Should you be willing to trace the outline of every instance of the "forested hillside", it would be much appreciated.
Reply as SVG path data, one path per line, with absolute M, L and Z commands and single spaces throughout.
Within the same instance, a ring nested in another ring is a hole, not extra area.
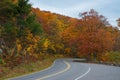
M 66 16 L 49 12 L 47 11 L 43 11 L 38 8 L 33 8 L 31 4 L 29 4 L 29 0 L 0 0 L 0 64 L 4 66 L 14 67 L 23 63 L 27 63 L 39 60 L 41 60 L 45 59 L 45 56 L 59 54 L 69 57 L 73 57 L 86 58 L 87 60 L 108 61 L 120 63 L 120 30 L 116 27 L 111 25 L 103 15 L 101 15 L 93 9 L 89 11 L 83 12 L 78 15 L 80 19 L 73 18 Z M 119 23 L 120 19 L 118 19 L 118 25 Z

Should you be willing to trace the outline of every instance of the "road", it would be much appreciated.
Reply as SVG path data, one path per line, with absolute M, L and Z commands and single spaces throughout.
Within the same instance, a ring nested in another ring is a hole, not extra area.
M 22 76 L 14 78 L 9 79 L 11 80 L 120 80 L 120 67 L 111 66 L 98 64 L 82 63 L 73 61 L 76 59 L 56 59 L 58 60 L 54 61 L 53 65 L 50 67 L 42 71 L 37 72 L 32 74 Z

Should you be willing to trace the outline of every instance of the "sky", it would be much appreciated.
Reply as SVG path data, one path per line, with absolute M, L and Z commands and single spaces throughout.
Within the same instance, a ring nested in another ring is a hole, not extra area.
M 78 14 L 85 11 L 89 11 L 90 9 L 94 9 L 96 11 L 100 14 L 101 14 L 106 17 L 110 24 L 114 26 L 117 26 L 117 22 L 116 21 L 119 17 L 120 19 L 120 0 L 29 0 L 33 7 L 38 8 L 40 8 L 40 10 L 51 11 L 52 13 L 56 13 L 68 16 L 75 18 L 79 18 Z

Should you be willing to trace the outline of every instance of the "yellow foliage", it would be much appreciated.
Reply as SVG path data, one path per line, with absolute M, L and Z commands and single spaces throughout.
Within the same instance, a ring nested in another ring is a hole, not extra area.
M 45 48 L 49 48 L 48 47 L 50 43 L 51 42 L 47 39 L 45 39 L 45 41 L 43 45 Z
M 55 52 L 56 52 L 55 45 L 51 45 L 51 49 Z
M 40 40 L 40 36 L 35 36 L 31 33 L 29 32 L 31 31 L 27 31 L 28 35 L 27 33 L 26 37 L 22 37 L 21 39 L 16 39 L 16 46 L 18 54 L 19 56 L 19 53 L 22 53 L 20 52 L 21 50 L 23 55 L 27 55 L 28 54 L 32 56 L 37 57 L 36 52 L 37 54 L 37 50 L 40 50 L 38 48 L 38 44 Z
M 66 48 L 65 51 L 66 53 L 70 53 L 71 49 L 72 48 Z
M 62 44 L 57 44 L 56 46 L 58 47 L 56 48 L 63 49 L 64 45 Z
M 27 40 L 30 41 L 33 39 L 33 36 L 30 32 L 27 37 Z
M 28 47 L 27 49 L 28 53 L 31 49 L 31 47 Z
M 16 47 L 17 45 L 17 50 L 19 53 L 22 48 L 21 44 L 17 44 Z
M 18 39 L 17 38 L 16 43 L 17 52 L 20 53 L 20 52 L 22 48 L 21 43 L 20 45 L 20 40 Z
M 33 41 L 37 43 L 40 39 L 40 36 L 35 36 L 33 39 Z
M 109 53 L 107 51 L 105 54 L 101 56 L 101 60 L 103 61 L 107 61 L 109 56 Z

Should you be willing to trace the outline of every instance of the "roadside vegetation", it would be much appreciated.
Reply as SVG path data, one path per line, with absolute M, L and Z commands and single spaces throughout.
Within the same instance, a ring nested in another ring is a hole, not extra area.
M 119 65 L 120 67 L 120 52 L 115 51 L 117 52 L 113 51 L 110 51 L 112 52 L 106 52 L 102 57 L 102 61 L 105 62 L 110 63 L 112 66 L 112 64 L 115 65 Z
M 33 8 L 31 4 L 30 5 L 29 0 L 0 0 L 0 76 L 1 80 L 10 77 L 12 77 L 24 74 L 29 73 L 40 70 L 47 67 L 52 63 L 54 59 L 61 57 L 65 57 L 65 56 L 73 58 L 74 57 L 81 58 L 85 58 L 89 61 L 107 62 L 112 63 L 120 64 L 120 31 L 117 26 L 114 26 L 110 25 L 106 18 L 102 15 L 101 15 L 93 9 L 89 10 L 91 11 L 81 12 L 79 15 L 79 19 L 69 17 L 49 12 L 50 11 L 42 11 L 38 8 Z M 120 18 L 118 18 L 117 23 L 118 21 L 118 26 L 120 26 Z
M 20 76 L 28 74 L 28 75 L 32 73 L 34 73 L 47 68 L 51 66 L 53 64 L 54 60 L 60 58 L 64 58 L 64 56 L 60 54 L 55 54 L 57 55 L 48 55 L 44 58 L 46 59 L 40 60 L 36 60 L 38 61 L 28 63 L 24 63 L 14 67 L 14 68 L 11 69 L 10 67 L 3 67 L 5 66 L 0 67 L 0 80 L 5 80 L 11 78 Z

